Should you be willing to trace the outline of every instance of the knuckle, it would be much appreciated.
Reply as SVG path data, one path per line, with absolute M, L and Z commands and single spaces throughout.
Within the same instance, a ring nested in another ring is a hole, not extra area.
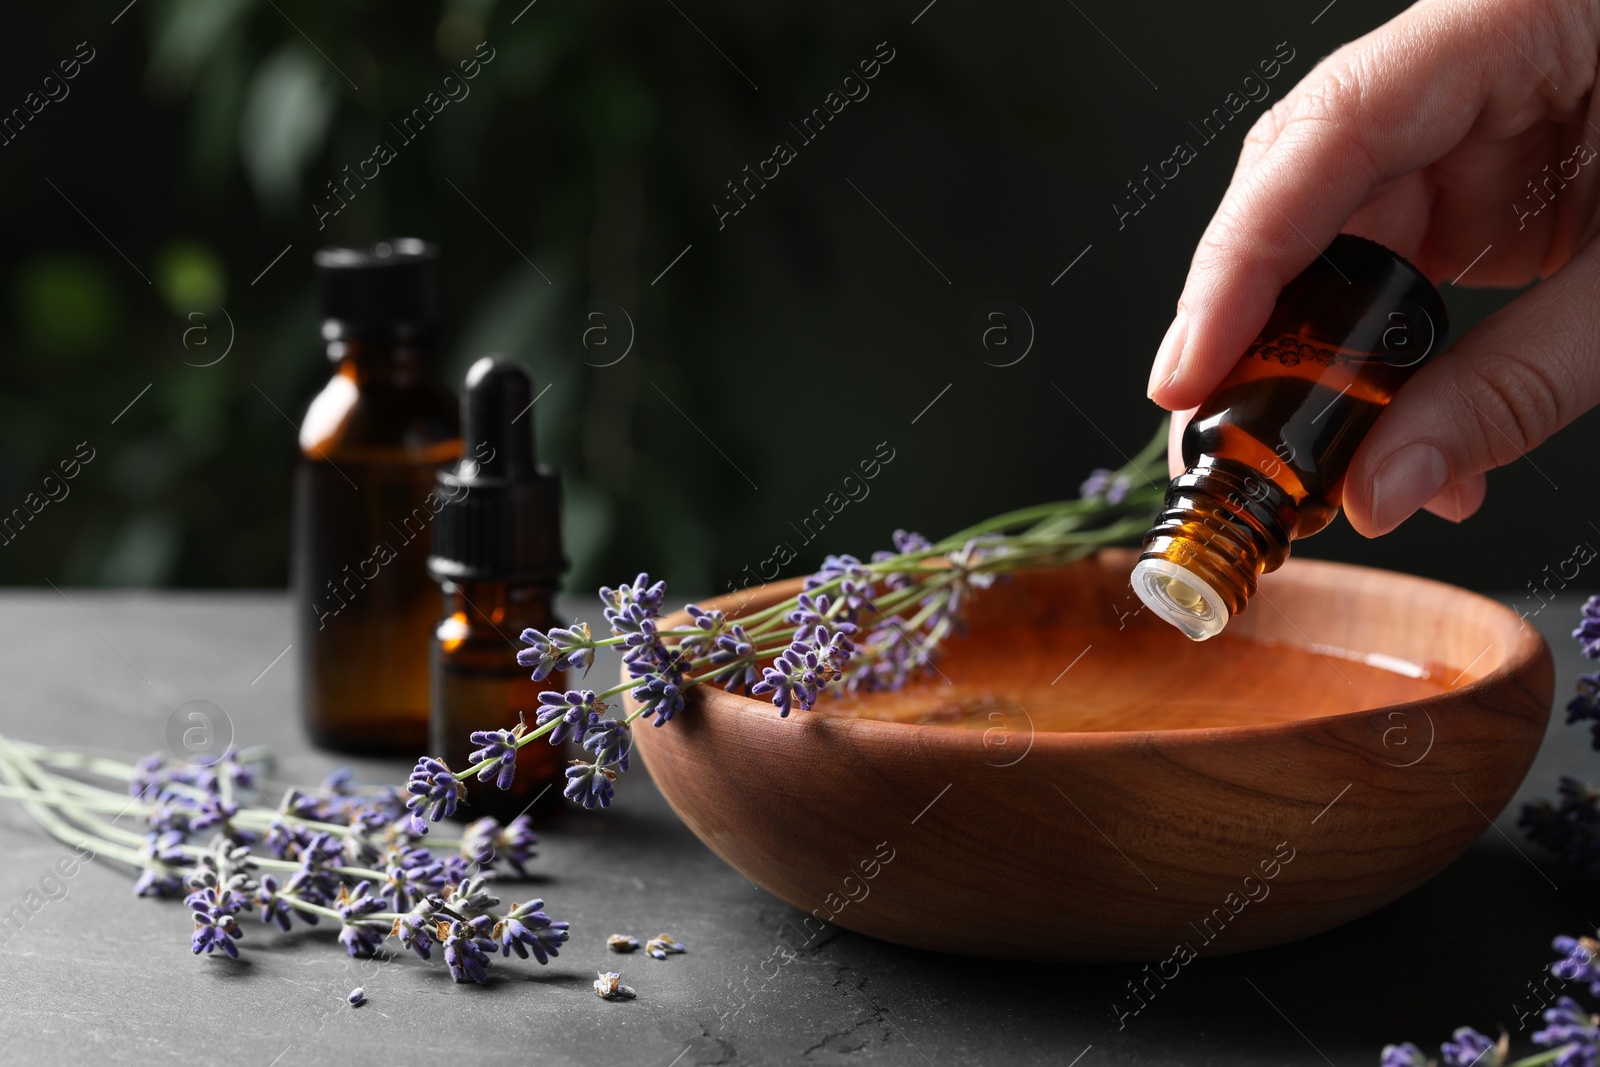
M 1382 169 L 1372 145 L 1365 133 L 1365 120 L 1371 110 L 1370 99 L 1375 78 L 1362 57 L 1357 55 L 1342 59 L 1332 59 L 1313 72 L 1292 97 L 1286 99 L 1281 135 L 1303 138 L 1315 144 L 1338 165 L 1360 167 L 1372 183 L 1378 180 Z
M 1561 425 L 1561 391 L 1550 375 L 1537 361 L 1512 353 L 1507 353 L 1474 363 L 1456 386 L 1469 405 L 1478 434 L 1480 453 L 1490 461 L 1484 466 L 1501 466 L 1511 463 L 1546 440 Z

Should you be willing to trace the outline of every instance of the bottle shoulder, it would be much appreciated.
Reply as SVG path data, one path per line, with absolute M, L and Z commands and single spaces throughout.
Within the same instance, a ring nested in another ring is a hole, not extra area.
M 336 374 L 310 402 L 300 429 L 299 443 L 302 454 L 309 459 L 442 464 L 460 456 L 460 409 L 454 397 L 440 383 L 424 379 L 402 385 L 369 382 L 360 385 L 348 375 Z

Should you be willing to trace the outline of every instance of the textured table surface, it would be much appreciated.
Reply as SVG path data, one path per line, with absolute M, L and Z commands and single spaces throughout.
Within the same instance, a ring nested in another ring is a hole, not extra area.
M 573 942 L 546 968 L 511 960 L 488 987 L 457 986 L 442 969 L 408 958 L 380 966 L 346 959 L 327 929 L 281 935 L 249 922 L 242 961 L 191 956 L 183 905 L 135 899 L 128 870 L 106 859 L 88 864 L 0 950 L 0 1065 L 214 1063 L 240 1067 L 303 1064 L 584 1064 L 649 1065 L 833 1063 L 948 1064 L 1376 1064 L 1383 1043 L 1408 1039 L 1433 1048 L 1457 1025 L 1509 1029 L 1523 1048 L 1531 1027 L 1517 1028 L 1556 935 L 1594 929 L 1593 889 L 1526 843 L 1513 825 L 1522 801 L 1551 793 L 1560 772 L 1595 773 L 1585 730 L 1563 727 L 1559 714 L 1518 799 L 1456 864 L 1408 897 L 1348 926 L 1281 949 L 1198 960 L 1120 1031 L 1111 1008 L 1137 967 L 995 963 L 910 950 L 833 930 L 786 964 L 769 963 L 779 946 L 798 945 L 799 911 L 761 891 L 707 851 L 675 817 L 639 767 L 623 780 L 616 806 L 604 813 L 568 812 L 544 832 L 536 890 L 573 929 Z M 177 595 L 48 590 L 0 595 L 0 730 L 11 737 L 136 755 L 164 749 L 167 715 L 186 700 L 209 699 L 229 713 L 239 741 L 267 743 L 278 753 L 275 781 L 314 783 L 345 760 L 310 749 L 295 717 L 295 654 L 276 659 L 292 639 L 287 597 L 267 594 Z M 67 850 L 42 834 L 16 806 L 0 801 L 0 912 L 20 902 Z M 1584 664 L 1568 636 L 1580 600 L 1567 597 L 1535 617 L 1556 652 L 1558 706 Z M 603 941 L 612 931 L 648 935 L 672 931 L 690 950 L 665 961 L 609 955 Z M 595 971 L 619 967 L 640 999 L 605 1003 L 589 992 Z M 363 781 L 404 781 L 403 763 L 353 761 Z M 360 983 L 371 1003 L 351 1010 L 342 998 Z M 928 924 L 960 924 L 962 915 L 927 915 Z

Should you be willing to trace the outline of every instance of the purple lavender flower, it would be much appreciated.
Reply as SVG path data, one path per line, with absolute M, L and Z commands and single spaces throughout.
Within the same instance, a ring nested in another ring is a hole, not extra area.
M 243 933 L 236 920 L 236 913 L 245 903 L 230 889 L 209 886 L 192 892 L 187 899 L 195 924 L 191 947 L 194 954 L 210 954 L 218 948 L 231 958 L 238 958 L 237 940 L 242 939 Z
M 442 889 L 446 883 L 447 874 L 443 865 L 429 850 L 402 846 L 390 850 L 385 862 L 385 880 L 382 893 L 393 911 L 402 912 L 410 908 L 414 901 Z
M 347 812 L 347 820 L 351 826 L 368 833 L 380 833 L 404 816 L 406 795 L 394 786 L 386 785 L 379 790 L 350 805 Z
M 128 790 L 131 797 L 141 797 L 165 780 L 166 776 L 163 772 L 164 758 L 159 754 L 153 754 L 140 760 L 135 764 L 134 771 L 129 777 Z
M 1441 1067 L 1501 1067 L 1503 1058 L 1496 1043 L 1486 1036 L 1470 1027 L 1461 1027 L 1454 1031 L 1452 1039 L 1441 1044 Z
M 162 898 L 174 897 L 182 894 L 184 887 L 182 880 L 178 876 L 162 874 L 152 869 L 146 868 L 140 873 L 134 885 L 135 896 Z
M 1415 1044 L 1408 1042 L 1400 1045 L 1386 1045 L 1382 1051 L 1381 1067 L 1432 1067 L 1432 1063 Z
M 910 554 L 930 551 L 933 547 L 929 539 L 919 533 L 902 529 L 897 529 L 893 532 L 892 540 L 899 554 Z
M 774 660 L 773 665 L 765 669 L 763 680 L 751 689 L 752 696 L 772 694 L 771 701 L 782 717 L 787 717 L 796 701 L 803 710 L 811 711 L 821 690 L 830 681 L 840 676 L 855 647 L 844 633 L 829 633 L 826 627 L 818 627 L 811 641 L 797 640 Z
M 763 669 L 763 679 L 750 689 L 751 696 L 764 696 L 770 693 L 772 703 L 778 710 L 781 717 L 787 717 L 792 709 L 796 686 L 802 683 L 805 676 L 803 660 L 795 656 L 793 647 L 780 654 L 771 666 Z
M 621 638 L 624 647 L 635 652 L 660 648 L 657 621 L 665 593 L 665 582 L 650 583 L 649 576 L 642 571 L 631 585 L 625 584 L 616 588 L 602 587 L 599 592 L 603 603 L 603 614 L 614 635 Z
M 310 904 L 325 905 L 330 904 L 336 891 L 329 883 L 337 880 L 331 873 L 314 871 L 303 867 L 294 873 L 281 891 L 280 901 L 284 895 Z M 288 904 L 299 919 L 307 925 L 317 925 L 321 919 L 316 913 L 295 907 L 292 899 Z
M 1541 1013 L 1548 1027 L 1533 1034 L 1533 1041 L 1547 1048 L 1563 1050 L 1554 1061 L 1556 1067 L 1595 1067 L 1600 1061 L 1600 1031 L 1595 1020 L 1570 998 L 1562 996 L 1555 1005 Z
M 708 651 L 725 632 L 729 624 L 724 612 L 719 609 L 706 609 L 696 605 L 688 605 L 685 610 L 693 624 L 701 632 L 680 638 L 679 647 L 692 656 L 698 657 Z
M 190 817 L 189 829 L 197 834 L 221 826 L 230 837 L 235 833 L 228 825 L 230 821 L 238 812 L 237 804 L 223 800 L 219 795 L 211 795 L 198 805 Z
M 825 593 L 814 598 L 803 592 L 797 599 L 797 608 L 784 617 L 786 621 L 797 625 L 794 641 L 809 642 L 819 630 L 831 627 L 835 633 L 854 634 L 858 629 L 853 623 L 829 618 L 830 609 L 833 605 L 832 599 Z
M 1546 799 L 1525 806 L 1519 820 L 1529 839 L 1557 854 L 1590 877 L 1600 877 L 1600 790 L 1571 776 L 1561 776 L 1556 802 Z
M 925 626 L 930 634 L 959 625 L 966 603 L 973 590 L 989 588 L 995 580 L 994 573 L 978 569 L 999 550 L 988 546 L 987 539 L 974 538 L 947 558 L 960 575 L 959 580 L 934 595 L 943 597 L 943 603 L 938 611 L 929 616 Z
M 175 868 L 187 867 L 188 857 L 182 847 L 185 835 L 172 831 L 148 833 L 145 844 L 139 850 L 140 857 L 149 862 Z M 178 875 L 152 867 L 145 867 L 133 888 L 137 896 L 167 897 L 179 894 L 183 888 L 183 881 Z
M 371 894 L 371 882 L 362 880 L 353 893 L 346 888 L 341 888 L 336 908 L 343 922 L 338 938 L 352 957 L 363 958 L 373 955 L 381 946 L 389 931 L 390 924 L 374 921 L 363 917 L 386 910 L 386 900 Z
M 1589 659 L 1600 659 L 1600 596 L 1590 596 L 1583 606 L 1580 624 L 1573 632 L 1572 636 L 1580 642 L 1582 654 Z
M 256 779 L 254 770 L 237 759 L 237 750 L 230 746 L 217 759 L 200 765 L 193 777 L 192 784 L 201 789 L 213 793 L 220 792 L 221 780 L 226 777 L 239 791 L 254 788 Z
M 175 799 L 162 798 L 153 803 L 147 818 L 147 824 L 150 830 L 157 832 L 173 832 L 186 833 L 190 831 L 193 811 L 181 798 Z
M 269 875 L 262 878 L 254 893 L 253 903 L 260 909 L 262 923 L 276 923 L 282 931 L 288 932 L 291 928 L 291 916 L 290 903 L 279 896 L 280 885 L 276 878 Z
M 531 628 L 523 630 L 519 639 L 530 647 L 517 652 L 517 661 L 521 666 L 532 669 L 532 680 L 544 681 L 553 671 L 571 669 L 587 670 L 592 664 L 594 651 L 592 634 L 586 624 L 578 624 L 570 628 L 553 628 L 547 633 Z
M 452 921 L 444 941 L 445 961 L 450 973 L 457 982 L 468 981 L 480 983 L 487 981 L 490 959 L 486 952 L 495 950 L 498 945 L 491 932 L 492 917 L 485 915 L 466 921 Z
M 837 599 L 842 600 L 846 609 L 835 617 L 836 621 L 854 622 L 860 610 L 872 607 L 872 589 L 874 577 L 870 569 L 853 555 L 828 555 L 819 571 L 805 579 L 804 588 L 807 593 L 839 579 Z
M 1592 746 L 1600 749 L 1600 672 L 1581 675 L 1576 684 L 1576 694 L 1567 705 L 1567 724 L 1571 725 L 1581 721 L 1591 721 Z
M 499 899 L 490 892 L 488 876 L 477 875 L 468 878 L 451 887 L 445 901 L 445 907 L 454 912 L 462 914 L 470 912 L 486 912 L 499 905 Z
M 898 529 L 893 532 L 893 541 L 896 548 L 896 552 L 880 551 L 874 552 L 871 558 L 873 563 L 881 563 L 893 560 L 899 556 L 926 552 L 932 550 L 932 544 L 927 538 L 918 533 Z M 915 575 L 912 569 L 891 571 L 880 576 L 890 590 L 899 590 L 909 588 L 914 584 Z M 914 568 L 915 564 L 908 564 L 908 568 Z
M 631 690 L 631 695 L 643 705 L 642 714 L 655 714 L 654 726 L 661 727 L 685 706 L 685 676 L 690 666 L 690 661 L 679 648 L 668 649 L 657 646 L 648 651 L 638 650 L 624 657 L 624 664 L 629 673 L 641 682 Z
M 443 903 L 438 895 L 431 895 L 418 901 L 416 905 L 395 921 L 391 930 L 391 936 L 397 936 L 403 947 L 412 950 L 420 959 L 427 960 L 431 958 L 431 947 L 437 937 L 441 936 L 438 929 L 439 923 L 436 916 Z
M 582 761 L 575 761 L 564 771 L 568 781 L 563 793 L 566 797 L 591 810 L 597 807 L 609 807 L 614 796 L 614 784 L 615 774 L 600 764 L 593 764 Z
M 1549 969 L 1552 974 L 1566 981 L 1588 984 L 1591 996 L 1600 998 L 1600 941 L 1586 937 L 1580 938 L 1557 936 L 1551 946 L 1564 956 L 1550 965 Z
M 618 719 L 606 718 L 591 723 L 583 736 L 582 747 L 593 755 L 596 763 L 614 767 L 619 771 L 625 772 L 628 768 L 632 742 L 631 731 L 625 723 Z
M 863 642 L 867 652 L 858 666 L 847 673 L 846 685 L 850 690 L 875 691 L 899 689 L 907 682 L 913 673 L 930 662 L 930 651 L 922 639 L 911 634 L 901 624 L 890 618 L 867 635 Z
M 1131 487 L 1131 480 L 1128 475 L 1097 467 L 1081 485 L 1080 494 L 1085 498 L 1099 498 L 1112 505 L 1120 504 Z
M 541 727 L 556 719 L 562 720 L 547 736 L 551 745 L 560 745 L 570 736 L 580 735 L 582 726 L 591 714 L 598 714 L 599 708 L 596 692 L 588 690 L 570 690 L 563 692 L 546 691 L 539 694 L 540 707 L 536 716 L 537 725 Z
M 481 865 L 464 857 L 458 853 L 454 853 L 445 857 L 442 862 L 444 880 L 447 885 L 459 884 L 467 880 L 479 869 Z
M 532 827 L 532 823 L 528 815 L 520 815 L 500 831 L 495 843 L 499 854 L 513 870 L 523 877 L 527 875 L 526 864 L 536 854 L 537 836 Z
M 591 631 L 587 624 L 579 623 L 569 628 L 554 628 L 549 631 L 547 636 L 564 650 L 564 655 L 558 663 L 558 669 L 566 669 L 586 671 L 593 665 L 594 645 Z
M 543 681 L 552 673 L 557 670 L 565 655 L 565 650 L 552 641 L 543 632 L 529 628 L 522 631 L 518 639 L 531 647 L 517 650 L 517 664 L 532 670 L 532 680 Z
M 468 759 L 473 766 L 483 761 L 491 761 L 477 772 L 478 781 L 486 781 L 493 777 L 498 788 L 508 790 L 513 783 L 517 753 L 518 734 L 511 730 L 499 729 L 490 731 L 472 731 L 469 737 L 470 742 L 481 747 L 469 754 Z
M 622 584 L 615 588 L 601 587 L 599 594 L 605 606 L 607 621 L 611 621 L 611 612 L 618 611 L 636 603 L 652 614 L 658 614 L 663 604 L 666 587 L 664 581 L 651 582 L 648 573 L 640 572 L 632 584 Z
M 501 830 L 498 820 L 492 817 L 485 817 L 473 821 L 464 828 L 459 855 L 451 858 L 459 859 L 466 863 L 486 869 L 491 869 L 497 856 L 495 841 Z
M 720 668 L 713 674 L 713 680 L 722 685 L 730 692 L 748 691 L 759 681 L 754 654 L 754 643 L 741 625 L 734 624 L 716 639 L 715 646 L 711 656 L 712 666 Z
M 345 765 L 334 769 L 325 778 L 320 787 L 321 791 L 330 796 L 346 796 L 353 795 L 355 779 L 353 770 Z
M 549 959 L 558 955 L 559 946 L 565 943 L 569 936 L 569 923 L 550 920 L 543 910 L 543 901 L 537 899 L 521 904 L 515 904 L 504 920 L 495 924 L 493 933 L 503 956 L 509 956 L 514 950 L 522 960 L 527 958 L 530 952 L 540 964 L 547 964 Z
M 464 794 L 462 784 L 444 762 L 424 755 L 417 763 L 408 782 L 408 791 L 411 795 L 405 805 L 411 813 L 411 828 L 414 833 L 423 834 L 427 833 L 427 819 L 436 822 L 445 817 L 452 816 Z
M 262 842 L 269 852 L 279 859 L 290 859 L 297 855 L 309 837 L 305 830 L 293 823 L 287 822 L 281 817 L 275 817 L 263 835 Z

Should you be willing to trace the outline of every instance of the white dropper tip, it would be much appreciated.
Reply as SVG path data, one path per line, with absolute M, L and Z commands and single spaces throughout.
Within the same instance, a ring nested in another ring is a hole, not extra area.
M 1133 589 L 1143 602 L 1165 621 L 1177 628 L 1194 641 L 1203 641 L 1220 633 L 1231 617 L 1225 603 L 1212 586 L 1184 567 L 1166 560 L 1152 558 L 1139 560 L 1130 578 Z

